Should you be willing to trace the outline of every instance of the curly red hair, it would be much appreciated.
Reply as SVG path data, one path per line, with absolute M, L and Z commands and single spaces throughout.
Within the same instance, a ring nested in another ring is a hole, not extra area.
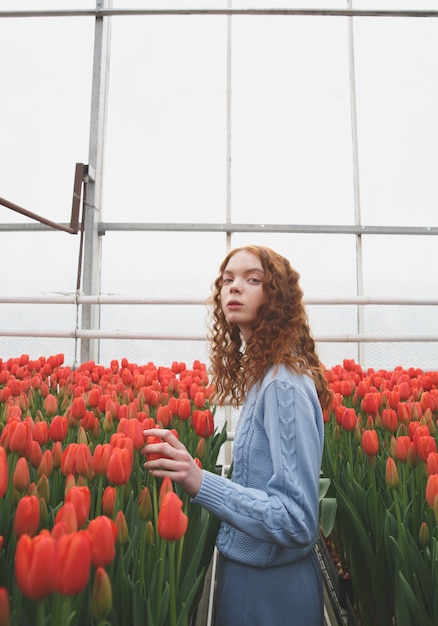
M 328 386 L 323 367 L 317 355 L 315 343 L 310 331 L 307 315 L 302 299 L 303 293 L 299 285 L 299 275 L 286 258 L 267 247 L 251 245 L 234 249 L 227 254 L 220 267 L 219 274 L 214 283 L 210 300 L 211 314 L 209 338 L 210 342 L 210 355 L 212 378 L 216 388 L 216 401 L 221 405 L 227 400 L 236 405 L 242 402 L 248 389 L 260 381 L 271 366 L 277 367 L 283 363 L 290 369 L 300 374 L 310 373 L 314 380 L 320 402 L 323 409 L 328 409 L 331 401 L 331 393 Z M 251 336 L 242 352 L 243 342 L 238 325 L 227 322 L 221 304 L 220 297 L 223 281 L 222 276 L 228 262 L 233 255 L 242 250 L 252 253 L 260 259 L 264 272 L 263 286 L 266 296 L 264 303 L 260 306 Z

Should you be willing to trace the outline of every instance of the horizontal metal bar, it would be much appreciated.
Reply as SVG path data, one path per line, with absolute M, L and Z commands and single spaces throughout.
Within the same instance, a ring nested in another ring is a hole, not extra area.
M 107 232 L 140 232 L 144 231 L 155 232 L 210 232 L 233 233 L 237 232 L 260 233 L 281 233 L 328 234 L 336 235 L 340 234 L 365 235 L 427 235 L 438 236 L 438 226 L 397 226 L 331 225 L 281 224 L 245 224 L 223 223 L 146 223 L 128 222 L 124 223 L 112 222 L 101 222 L 98 226 L 99 235 L 103 235 Z M 43 224 L 23 224 L 1 223 L 0 232 L 32 232 L 51 231 Z
M 0 11 L 0 18 L 51 17 L 106 17 L 129 16 L 196 15 L 213 15 L 260 16 L 284 16 L 333 17 L 393 17 L 416 18 L 430 18 L 438 17 L 438 11 L 434 10 L 376 10 L 320 9 L 293 9 L 271 8 L 247 9 L 165 9 L 125 9 L 111 8 L 99 9 L 32 10 Z
M 52 230 L 60 230 L 66 232 L 70 234 L 77 234 L 78 230 L 78 227 L 73 227 L 70 225 L 55 222 L 28 210 L 4 198 L 0 197 L 0 205 L 1 205 L 25 216 L 35 220 L 42 225 L 45 225 Z
M 133 340 L 174 341 L 207 341 L 207 336 L 203 334 L 171 334 L 118 331 L 92 330 L 85 330 L 77 329 L 72 331 L 68 330 L 40 329 L 0 329 L 0 337 L 20 337 L 69 338 L 73 339 L 82 338 L 118 339 Z M 330 335 L 314 336 L 315 341 L 319 343 L 355 343 L 359 342 L 368 343 L 396 343 L 405 342 L 409 343 L 426 342 L 438 342 L 438 334 L 434 335 L 392 335 L 341 334 L 337 335 Z
M 0 304 L 70 304 L 79 305 L 83 304 L 114 305 L 206 305 L 206 299 L 200 298 L 158 298 L 127 296 L 109 295 L 89 296 L 72 294 L 59 295 L 55 294 L 30 296 L 17 294 L 9 296 L 0 295 Z M 381 297 L 358 296 L 344 297 L 331 296 L 323 297 L 306 297 L 303 302 L 307 305 L 375 305 L 438 306 L 438 298 L 417 298 Z

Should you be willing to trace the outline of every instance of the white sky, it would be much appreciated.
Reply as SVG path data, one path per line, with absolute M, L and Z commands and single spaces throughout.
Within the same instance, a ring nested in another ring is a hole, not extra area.
M 347 29 L 346 18 L 286 17 L 232 18 L 232 223 L 354 224 L 354 204 Z M 226 18 L 207 16 L 113 17 L 109 101 L 102 217 L 104 221 L 186 222 L 225 222 Z M 356 18 L 354 22 L 361 208 L 363 225 L 437 227 L 438 115 L 438 18 Z M 94 18 L 0 18 L 1 97 L 0 104 L 0 196 L 55 221 L 69 222 L 75 162 L 88 162 L 88 153 Z M 141 233 L 106 233 L 103 243 L 102 292 L 133 294 L 206 297 L 225 248 L 223 234 Z M 1 233 L 2 293 L 75 291 L 79 239 L 64 233 L 16 233 Z M 366 295 L 428 297 L 438 295 L 438 248 L 435 237 L 370 236 L 363 238 L 364 284 Z M 355 295 L 355 237 L 347 235 L 240 235 L 233 237 L 233 245 L 253 242 L 269 245 L 289 257 L 302 276 L 302 286 L 307 296 L 346 296 Z M 55 8 L 94 8 L 94 1 L 0 0 L 0 11 Z M 436 1 L 374 1 L 353 2 L 354 9 L 437 9 Z M 211 7 L 226 8 L 227 2 L 133 2 L 114 2 L 114 8 Z M 269 2 L 279 8 L 346 8 L 347 1 L 319 2 Z M 334 312 L 315 322 L 325 333 L 332 332 L 340 314 Z M 0 222 L 26 223 L 30 221 L 0 206 Z M 233 2 L 233 8 L 263 8 L 268 2 Z M 141 313 L 123 310 L 117 323 L 128 324 Z M 197 332 L 203 321 L 197 313 L 192 319 Z M 343 324 L 347 328 L 355 316 L 347 311 Z M 435 333 L 428 315 L 421 326 Z M 417 356 L 427 362 L 438 358 Z M 163 323 L 161 313 L 153 323 Z

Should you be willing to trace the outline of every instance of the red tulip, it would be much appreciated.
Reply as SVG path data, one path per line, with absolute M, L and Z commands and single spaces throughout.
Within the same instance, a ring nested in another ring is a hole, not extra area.
M 438 474 L 431 474 L 428 478 L 426 486 L 426 500 L 430 508 L 434 509 L 434 504 L 435 500 L 438 495 Z
M 59 508 L 56 514 L 55 521 L 55 525 L 62 525 L 64 531 L 62 534 L 77 532 L 78 528 L 78 524 L 75 506 L 72 502 L 66 502 Z
M 44 411 L 47 417 L 53 417 L 56 413 L 58 409 L 57 398 L 53 395 L 49 393 L 45 398 L 44 403 Z
M 52 476 L 53 468 L 53 456 L 51 450 L 47 449 L 42 453 L 42 457 L 37 469 L 37 476 L 40 477 L 44 474 L 48 477 Z
M 199 437 L 203 437 L 208 438 L 213 434 L 214 430 L 214 419 L 212 414 L 210 410 L 194 410 L 192 416 L 191 425 L 194 430 Z
M 61 467 L 62 451 L 63 453 L 61 441 L 56 441 L 53 446 L 52 449 L 53 463 L 53 467 L 54 469 L 58 469 Z
M 47 422 L 43 420 L 35 422 L 33 433 L 33 437 L 34 441 L 36 441 L 42 446 L 46 445 L 49 439 L 49 428 Z
M 128 437 L 132 439 L 133 443 L 135 449 L 140 450 L 144 445 L 143 427 L 141 423 L 138 419 L 122 419 L 119 423 L 117 430 L 118 432 L 122 432 Z
M 91 549 L 92 549 L 90 536 L 86 530 L 81 530 L 77 532 L 63 535 L 56 541 L 55 548 L 52 560 L 52 570 L 54 591 L 63 595 L 70 596 L 80 593 L 88 584 L 91 565 Z
M 189 399 L 187 398 L 181 398 L 179 403 L 178 412 L 178 418 L 184 421 L 188 420 L 191 415 L 192 411 L 191 403 Z
M 426 464 L 428 476 L 432 474 L 438 474 L 438 453 L 436 452 L 430 452 L 427 458 Z
M 166 493 L 164 497 L 158 515 L 158 532 L 161 537 L 168 541 L 176 541 L 182 538 L 187 530 L 188 522 L 188 517 L 182 511 L 182 501 L 174 491 Z
M 129 532 L 125 516 L 122 510 L 119 510 L 116 515 L 115 519 L 115 523 L 117 528 L 117 533 L 116 542 L 120 545 L 122 545 L 128 541 L 129 537 Z
M 388 457 L 386 463 L 385 477 L 387 485 L 392 488 L 398 487 L 399 482 L 399 476 L 396 464 L 392 457 Z
M 29 461 L 31 466 L 34 468 L 38 468 L 41 462 L 43 454 L 41 448 L 40 444 L 36 441 L 32 441 L 30 452 L 28 456 Z
M 171 425 L 172 416 L 168 406 L 164 406 L 159 406 L 157 410 L 156 421 L 159 425 L 160 423 L 163 428 L 167 428 Z
M 341 421 L 341 425 L 344 430 L 348 431 L 352 431 L 356 428 L 357 418 L 356 410 L 353 408 L 346 408 L 342 416 Z
M 13 526 L 14 528 L 14 534 L 18 539 L 22 534 L 27 534 L 33 536 L 37 533 L 40 522 L 40 507 L 38 499 L 34 494 L 30 496 L 23 496 L 19 501 L 16 509 Z
M 29 423 L 24 421 L 14 421 L 10 422 L 9 445 L 10 450 L 20 456 L 28 456 L 30 453 L 33 439 Z
M 30 472 L 28 462 L 25 457 L 20 457 L 17 462 L 14 472 L 13 477 L 13 485 L 15 489 L 20 492 L 26 491 L 29 487 L 30 483 Z
M 80 529 L 86 522 L 90 513 L 91 499 L 91 494 L 89 488 L 85 486 L 75 486 L 70 489 L 66 495 L 65 499 L 65 503 L 72 503 L 75 508 L 78 525 Z
M 87 398 L 87 402 L 90 407 L 95 408 L 99 407 L 100 400 L 101 396 L 101 391 L 99 387 L 97 386 L 93 386 L 88 393 Z
M 421 461 L 426 463 L 428 457 L 431 452 L 436 452 L 437 450 L 436 440 L 432 437 L 428 435 L 424 436 L 420 436 L 416 441 L 416 448 L 417 454 Z
M 413 469 L 418 466 L 418 458 L 415 444 L 411 441 L 408 448 L 407 459 L 408 468 Z
M 18 541 L 15 556 L 15 574 L 17 583 L 22 593 L 33 601 L 38 601 L 47 597 L 53 590 L 53 584 L 51 562 L 52 564 L 55 548 L 55 541 L 48 531 L 42 530 L 40 534 L 32 538 L 27 534 L 22 534 Z
M 376 456 L 379 450 L 379 443 L 378 436 L 376 430 L 365 430 L 362 435 L 362 447 L 364 452 L 369 456 Z
M 406 462 L 408 453 L 409 445 L 410 447 L 411 440 L 409 436 L 405 436 L 401 435 L 396 440 L 396 444 L 395 453 L 397 460 L 402 462 Z
M 85 400 L 83 396 L 74 397 L 71 408 L 72 417 L 77 420 L 81 420 L 85 416 L 86 412 L 86 405 Z
M 160 508 L 165 497 L 167 493 L 170 493 L 174 491 L 173 487 L 173 483 L 169 477 L 165 477 L 162 481 L 159 491 L 159 497 L 158 504 L 159 508 Z
M 0 498 L 4 497 L 6 493 L 8 485 L 8 464 L 6 451 L 4 447 L 0 445 Z
M 203 409 L 206 401 L 205 394 L 205 390 L 199 388 L 195 395 L 193 400 L 194 404 L 197 409 Z
M 106 474 L 108 481 L 116 485 L 124 485 L 129 481 L 133 467 L 133 457 L 129 449 L 130 448 L 123 448 L 113 447 L 108 463 Z
M 420 420 L 423 414 L 422 408 L 420 402 L 418 402 L 414 401 L 409 404 L 409 408 L 410 416 L 411 420 L 416 421 Z
M 388 409 L 383 409 L 381 413 L 381 422 L 383 427 L 389 432 L 393 433 L 397 431 L 398 425 L 398 419 L 396 411 L 390 408 Z
M 108 443 L 105 444 L 100 444 L 96 445 L 93 455 L 93 467 L 95 474 L 100 475 L 105 475 L 109 459 L 112 450 L 112 446 Z
M 92 562 L 95 567 L 105 567 L 115 558 L 115 546 L 117 534 L 117 527 L 114 521 L 105 515 L 101 515 L 91 520 L 88 525 L 87 531 L 90 535 L 92 544 L 91 553 Z
M 382 398 L 381 393 L 377 392 L 367 392 L 363 398 L 361 404 L 361 408 L 363 412 L 373 415 L 377 414 L 382 402 Z
M 105 515 L 112 518 L 114 511 L 116 496 L 116 491 L 115 487 L 111 486 L 107 486 L 104 491 L 102 498 L 102 510 Z
M 85 478 L 91 478 L 93 474 L 93 458 L 90 451 L 89 447 L 84 443 L 79 443 L 76 452 L 76 461 L 77 473 L 81 476 Z
M 396 409 L 398 418 L 401 423 L 408 424 L 411 420 L 410 416 L 409 407 L 407 403 L 405 402 L 399 402 Z
M 68 430 L 68 421 L 66 417 L 59 415 L 55 415 L 52 420 L 49 427 L 49 436 L 51 440 L 55 442 L 59 441 L 60 442 L 64 441 L 67 436 Z

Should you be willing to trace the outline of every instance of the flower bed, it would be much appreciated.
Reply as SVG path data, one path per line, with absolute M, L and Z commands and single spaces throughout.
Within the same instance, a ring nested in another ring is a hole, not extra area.
M 352 360 L 345 360 L 342 366 L 333 367 L 327 374 L 334 395 L 333 410 L 326 416 L 323 474 L 330 479 L 331 494 L 336 497 L 337 513 L 334 527 L 330 537 L 336 547 L 342 569 L 351 576 L 356 612 L 363 626 L 391 626 L 438 625 L 438 454 L 437 450 L 438 372 L 427 372 L 413 368 L 396 368 L 392 371 L 365 371 Z
M 226 437 L 225 427 L 219 433 L 214 423 L 214 412 L 209 403 L 211 391 L 205 365 L 195 361 L 191 370 L 182 363 L 173 363 L 171 367 L 157 367 L 151 363 L 139 366 L 124 359 L 112 361 L 108 369 L 88 361 L 75 370 L 63 365 L 63 355 L 57 355 L 32 361 L 24 355 L 0 363 L 0 626 L 119 625 L 183 626 L 191 623 L 202 593 L 204 577 L 213 552 L 218 523 L 211 514 L 193 504 L 176 484 L 151 478 L 143 469 L 144 429 L 156 424 L 173 429 L 202 467 L 215 472 L 219 450 Z

